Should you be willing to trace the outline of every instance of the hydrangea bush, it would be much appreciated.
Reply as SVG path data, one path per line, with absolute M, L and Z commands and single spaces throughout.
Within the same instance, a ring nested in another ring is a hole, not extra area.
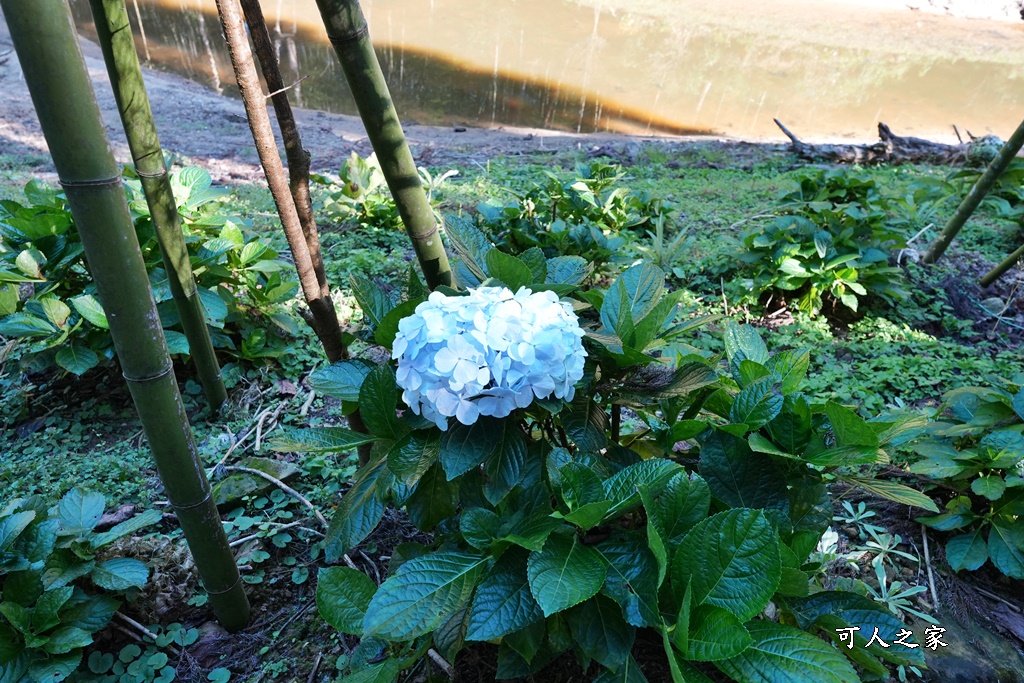
M 586 353 L 580 341 L 584 334 L 572 309 L 551 291 L 535 292 L 522 287 L 515 295 L 508 288 L 484 287 L 472 291 L 468 297 L 449 296 L 436 292 L 416 307 L 414 314 L 400 320 L 391 356 L 398 360 L 397 383 L 403 389 L 402 400 L 414 411 L 435 423 L 443 431 L 447 430 L 447 418 L 455 416 L 462 425 L 473 425 L 480 415 L 506 418 L 516 408 L 527 408 L 535 398 L 573 399 L 575 385 L 582 377 Z
M 903 626 L 886 608 L 861 595 L 828 590 L 813 554 L 833 515 L 827 482 L 839 479 L 906 503 L 936 509 L 927 497 L 905 487 L 852 474 L 859 465 L 886 461 L 886 450 L 912 436 L 920 425 L 909 419 L 869 423 L 838 404 L 813 405 L 801 390 L 810 354 L 800 349 L 771 354 L 753 327 L 725 323 L 725 358 L 691 356 L 681 337 L 709 319 L 683 317 L 677 293 L 665 293 L 663 272 L 644 262 L 628 268 L 606 289 L 586 288 L 591 267 L 579 257 L 546 258 L 538 248 L 510 257 L 464 225 L 447 229 L 462 260 L 454 266 L 462 291 L 446 288 L 428 295 L 413 276 L 405 302 L 363 282 L 355 293 L 369 321 L 367 335 L 391 351 L 392 363 L 376 365 L 355 358 L 323 368 L 312 377 L 314 387 L 359 410 L 368 435 L 337 427 L 290 431 L 275 438 L 274 448 L 290 451 L 341 451 L 372 442 L 370 457 L 338 504 L 323 544 L 327 565 L 318 574 L 317 603 L 321 615 L 339 631 L 361 637 L 343 681 L 394 681 L 429 650 L 453 662 L 466 645 L 485 642 L 497 645 L 496 679 L 531 677 L 564 653 L 573 653 L 593 681 L 646 681 L 644 670 L 679 681 L 704 680 L 707 673 L 737 681 L 853 682 L 861 671 L 882 679 L 891 665 L 924 666 L 920 649 L 888 649 L 867 642 L 873 626 L 891 637 Z M 387 576 L 377 580 L 339 563 L 372 533 L 391 503 L 431 539 L 431 543 L 403 543 L 392 550 Z M 656 662 L 645 646 L 642 667 L 632 652 L 642 630 L 664 645 L 664 659 Z M 838 629 L 858 627 L 855 649 L 840 643 Z

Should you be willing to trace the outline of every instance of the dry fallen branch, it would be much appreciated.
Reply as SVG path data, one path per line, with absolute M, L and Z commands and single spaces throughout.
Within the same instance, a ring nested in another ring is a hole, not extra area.
M 948 145 L 914 137 L 904 137 L 895 135 L 885 123 L 879 122 L 878 127 L 880 141 L 870 145 L 836 144 L 812 144 L 803 142 L 777 119 L 773 120 L 792 143 L 793 150 L 800 158 L 814 162 L 872 164 L 889 163 L 923 163 L 947 165 L 964 162 L 968 157 L 970 147 L 976 141 L 954 145 Z

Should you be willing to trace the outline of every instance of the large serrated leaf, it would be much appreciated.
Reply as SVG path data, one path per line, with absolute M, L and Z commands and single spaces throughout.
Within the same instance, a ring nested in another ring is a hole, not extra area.
M 520 259 L 502 252 L 497 249 L 492 249 L 486 253 L 487 268 L 490 276 L 500 281 L 513 292 L 517 291 L 520 287 L 524 287 L 534 282 L 530 267 Z
M 750 360 L 765 366 L 769 359 L 767 348 L 757 331 L 751 325 L 739 325 L 730 320 L 725 322 L 725 332 L 724 337 L 726 354 L 733 372 L 738 375 L 739 365 L 743 360 Z
M 316 590 L 316 604 L 321 617 L 337 630 L 352 635 L 361 635 L 363 623 L 370 602 L 377 588 L 371 579 L 361 572 L 347 567 L 328 567 L 319 569 Z
M 55 356 L 55 360 L 60 367 L 67 371 L 79 376 L 96 366 L 99 362 L 99 356 L 93 351 L 89 347 L 77 344 L 70 344 L 60 349 Z
M 659 622 L 658 591 L 658 571 L 657 560 L 643 537 L 635 535 L 614 536 L 594 546 L 607 566 L 607 577 L 602 591 L 618 603 L 623 611 L 627 622 L 635 626 L 656 626 Z
M 783 680 L 789 683 L 857 683 L 860 679 L 853 667 L 842 654 L 813 635 L 788 626 L 768 621 L 754 621 L 745 625 L 753 640 L 752 644 L 738 656 L 714 663 L 722 672 L 736 680 L 748 683 L 776 683 Z
M 102 588 L 110 590 L 126 590 L 130 588 L 141 588 L 145 586 L 149 577 L 149 570 L 142 562 L 129 558 L 116 558 L 96 564 L 90 575 L 91 580 Z
M 770 456 L 751 451 L 746 441 L 723 431 L 717 430 L 703 442 L 700 454 L 700 472 L 715 497 L 734 507 L 767 508 L 788 509 L 787 483 L 782 471 Z
M 381 365 L 370 371 L 360 388 L 359 397 L 359 406 L 361 418 L 369 431 L 377 437 L 396 439 L 404 435 L 407 430 L 406 426 L 400 422 L 396 412 L 399 396 L 394 370 L 388 365 Z
M 377 441 L 378 437 L 353 431 L 342 427 L 316 427 L 314 428 L 286 428 L 283 432 L 272 437 L 268 443 L 269 447 L 275 451 L 313 453 L 322 453 L 348 451 L 360 445 Z
M 531 553 L 528 563 L 527 571 L 531 592 L 546 616 L 560 612 L 594 596 L 605 582 L 607 571 L 597 551 L 580 543 L 574 535 L 570 538 L 560 535 L 551 535 L 541 551 Z
M 504 429 L 503 421 L 496 418 L 482 417 L 471 425 L 454 424 L 442 437 L 440 448 L 440 461 L 450 481 L 478 466 L 496 453 L 500 446 Z
M 607 515 L 611 516 L 623 513 L 640 504 L 639 488 L 643 487 L 656 492 L 674 476 L 682 470 L 681 466 L 671 460 L 659 458 L 652 458 L 629 466 L 619 471 L 603 482 L 605 498 L 615 503 Z
M 94 534 L 89 538 L 90 545 L 95 549 L 99 548 L 121 538 L 161 521 L 163 515 L 162 511 L 150 509 L 119 523 L 105 532 Z
M 694 606 L 702 604 L 713 604 L 728 610 L 744 621 L 753 617 L 768 603 L 781 581 L 781 553 L 778 536 L 762 511 L 742 508 L 719 513 L 698 524 L 684 538 L 673 561 L 672 578 L 674 587 L 691 586 Z
M 386 460 L 382 459 L 369 463 L 361 469 L 351 487 L 344 495 L 328 527 L 325 537 L 325 556 L 328 562 L 335 562 L 365 539 L 373 530 L 383 517 L 384 505 L 377 491 L 377 480 L 386 467 Z
M 581 285 L 593 271 L 593 266 L 580 256 L 559 256 L 547 260 L 547 274 L 546 283 L 553 284 Z
M 1019 519 L 1010 519 L 1000 516 L 993 518 L 988 540 L 988 554 L 996 568 L 1000 570 L 1005 575 L 1014 579 L 1024 579 L 1024 526 Z
M 543 619 L 543 612 L 530 591 L 526 570 L 526 557 L 523 551 L 510 550 L 504 554 L 489 574 L 479 585 L 474 595 L 470 609 L 466 640 L 473 641 L 484 641 L 502 637 Z
M 96 526 L 103 514 L 105 506 L 105 498 L 100 494 L 86 491 L 82 488 L 76 487 L 67 492 L 58 503 L 57 511 L 61 526 L 61 532 L 65 534 L 83 534 L 90 531 Z
M 397 304 L 373 281 L 363 276 L 351 275 L 350 282 L 353 294 L 363 313 L 375 326 L 379 325 L 384 318 Z
M 414 486 L 437 461 L 440 453 L 440 436 L 436 431 L 432 430 L 427 432 L 412 432 L 389 449 L 386 455 L 389 470 L 394 474 L 407 486 Z
M 785 398 L 779 389 L 780 381 L 778 375 L 770 375 L 752 382 L 739 392 L 732 404 L 730 411 L 730 421 L 737 424 L 746 424 L 751 430 L 755 430 L 766 424 L 778 416 L 782 409 Z
M 366 377 L 375 366 L 367 361 L 360 359 L 351 359 L 331 364 L 315 371 L 310 375 L 309 382 L 311 387 L 318 393 L 349 402 L 358 402 L 360 388 Z
M 448 481 L 442 469 L 438 464 L 433 464 L 417 483 L 414 491 L 407 501 L 405 506 L 411 522 L 419 529 L 426 532 L 432 531 L 439 523 L 455 514 L 456 510 L 458 487 L 457 483 Z
M 20 535 L 32 522 L 36 516 L 36 511 L 22 511 L 0 519 L 0 554 L 11 546 Z
M 566 613 L 566 619 L 577 644 L 584 654 L 613 671 L 620 669 L 625 663 L 630 654 L 635 640 L 636 628 L 624 621 L 620 607 L 613 601 L 599 594 L 574 608 Z
M 720 607 L 705 604 L 695 607 L 690 616 L 690 632 L 688 636 L 685 658 L 694 661 L 715 661 L 737 656 L 745 650 L 752 642 L 752 638 L 740 620 L 730 612 Z
M 607 330 L 619 332 L 621 317 L 628 310 L 629 317 L 634 323 L 639 322 L 651 312 L 661 298 L 664 288 L 664 272 L 650 263 L 640 263 L 629 268 L 620 275 L 607 291 L 601 309 L 601 322 Z
M 395 641 L 407 641 L 430 632 L 446 621 L 468 601 L 487 562 L 486 558 L 457 552 L 439 552 L 411 559 L 403 564 L 396 573 L 382 584 L 371 601 L 363 625 L 364 633 Z

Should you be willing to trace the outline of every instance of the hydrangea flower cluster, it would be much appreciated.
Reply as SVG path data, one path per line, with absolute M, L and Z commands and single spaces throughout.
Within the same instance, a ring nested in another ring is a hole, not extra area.
M 561 303 L 553 291 L 535 292 L 522 287 L 515 295 L 508 288 L 485 287 L 474 290 L 469 296 L 447 296 L 436 291 L 409 316 L 400 321 L 391 356 L 398 360 L 397 383 L 403 390 L 403 400 L 415 412 L 434 422 L 441 430 L 447 430 L 447 418 L 454 416 L 464 425 L 474 424 L 480 415 L 506 418 L 515 408 L 525 408 L 536 398 L 553 397 L 572 401 L 575 383 L 583 376 L 585 352 L 580 341 L 584 334 L 569 304 Z

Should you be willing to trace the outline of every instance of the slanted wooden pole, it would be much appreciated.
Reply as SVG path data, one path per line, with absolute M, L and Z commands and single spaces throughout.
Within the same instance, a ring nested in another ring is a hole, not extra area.
M 157 235 L 170 288 L 199 378 L 212 413 L 216 416 L 227 395 L 204 316 L 204 311 L 193 274 L 169 177 L 147 94 L 124 0 L 90 0 L 94 21 L 124 130 Z
M 991 271 L 981 278 L 979 282 L 980 286 L 986 288 L 1024 257 L 1024 244 L 1009 256 L 992 269 Z
M 965 197 L 939 236 L 931 246 L 922 259 L 926 263 L 934 263 L 942 256 L 958 233 L 1024 145 L 1024 122 L 1022 122 L 988 165 L 984 172 Z
M 266 98 L 263 93 L 249 44 L 239 0 L 216 0 L 217 7 L 232 63 L 257 151 L 294 260 L 304 298 L 309 309 L 309 315 L 304 317 L 321 342 L 328 358 L 333 361 L 346 357 L 340 326 L 325 278 L 321 281 L 317 273 L 277 147 L 266 106 Z
M 367 23 L 357 0 L 316 0 L 326 28 L 327 35 L 336 51 L 369 138 L 423 271 L 427 285 L 432 289 L 440 285 L 452 286 L 452 274 L 433 212 L 425 193 L 388 88 L 369 36 Z
M 249 606 L 227 538 L 220 520 L 183 406 L 116 163 L 111 150 L 79 45 L 67 0 L 0 0 L 42 129 L 66 196 L 108 321 L 117 356 L 153 454 L 168 498 L 171 502 L 209 596 L 210 606 L 226 629 L 236 631 L 248 624 Z

